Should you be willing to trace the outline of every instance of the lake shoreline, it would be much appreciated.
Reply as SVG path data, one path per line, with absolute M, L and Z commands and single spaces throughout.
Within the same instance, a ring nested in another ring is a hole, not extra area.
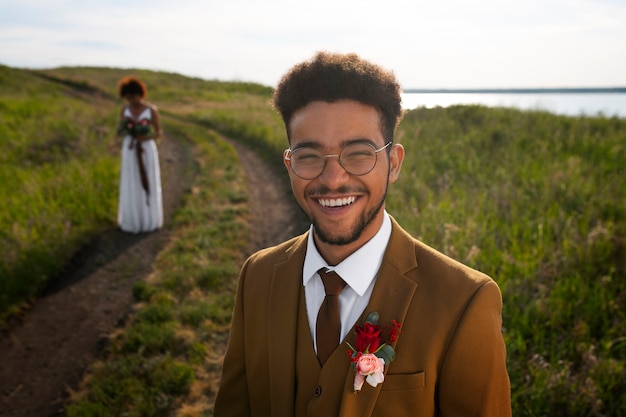
M 407 89 L 401 94 L 403 108 L 408 110 L 420 107 L 432 108 L 437 107 L 447 107 L 455 105 L 484 105 L 488 107 L 507 107 L 525 110 L 541 110 L 561 115 L 574 116 L 614 117 L 626 118 L 626 87 L 614 87 L 616 88 L 558 89 L 432 89 L 427 90 Z
M 418 88 L 403 89 L 403 93 L 410 94 L 597 94 L 626 93 L 626 87 L 579 87 L 577 88 L 473 88 L 469 89 L 463 88 L 420 89 Z

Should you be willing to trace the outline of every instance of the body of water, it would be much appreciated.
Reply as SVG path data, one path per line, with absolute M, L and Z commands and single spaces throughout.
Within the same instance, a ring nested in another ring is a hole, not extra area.
M 511 107 L 528 110 L 543 110 L 558 114 L 573 116 L 595 116 L 599 115 L 626 118 L 626 92 L 588 93 L 541 93 L 475 92 L 406 92 L 402 94 L 402 104 L 404 109 L 413 109 L 417 107 L 433 108 L 438 106 L 443 107 L 459 104 L 479 104 L 491 107 Z

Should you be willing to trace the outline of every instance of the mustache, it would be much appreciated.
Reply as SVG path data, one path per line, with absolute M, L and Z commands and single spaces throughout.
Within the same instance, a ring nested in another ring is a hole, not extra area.
M 362 193 L 369 194 L 368 190 L 361 187 L 343 186 L 336 189 L 330 189 L 329 187 L 321 185 L 314 188 L 308 189 L 305 193 L 306 196 L 324 196 L 330 194 L 347 194 Z

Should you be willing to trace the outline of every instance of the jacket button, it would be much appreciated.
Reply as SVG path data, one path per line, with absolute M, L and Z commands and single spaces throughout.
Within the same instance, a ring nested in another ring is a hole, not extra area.
M 322 392 L 322 388 L 320 386 L 316 386 L 314 390 L 314 396 L 316 397 L 320 397 Z

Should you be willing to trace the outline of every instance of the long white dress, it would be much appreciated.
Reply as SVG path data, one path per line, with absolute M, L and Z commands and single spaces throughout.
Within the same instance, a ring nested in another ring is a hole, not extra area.
M 144 140 L 139 143 L 136 139 L 129 135 L 125 135 L 121 155 L 121 170 L 119 192 L 118 215 L 118 223 L 122 231 L 132 233 L 151 232 L 163 226 L 163 215 L 162 194 L 159 159 L 157 147 L 154 139 Z M 143 119 L 152 120 L 152 112 L 150 108 L 146 108 L 138 118 L 134 118 L 127 106 L 124 110 L 124 115 L 138 122 Z M 138 151 L 140 154 L 145 174 L 145 184 L 142 183 L 141 167 L 138 158 Z

